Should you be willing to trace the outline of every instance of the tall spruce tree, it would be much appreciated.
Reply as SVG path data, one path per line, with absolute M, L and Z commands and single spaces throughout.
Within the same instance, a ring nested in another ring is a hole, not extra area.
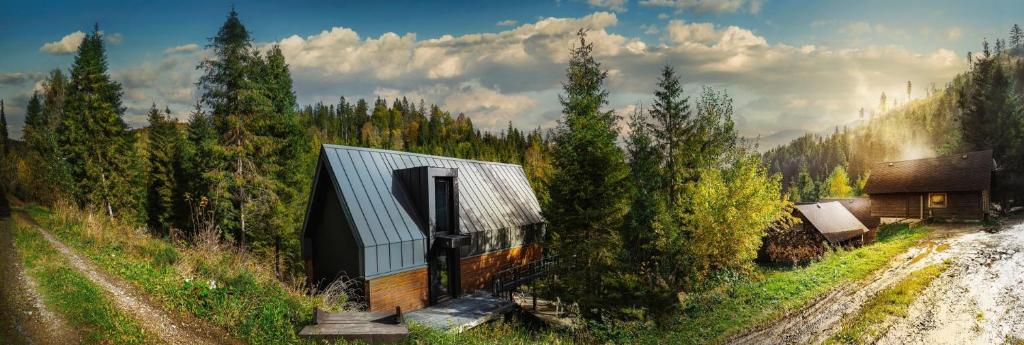
M 170 228 L 175 225 L 176 217 L 181 216 L 175 213 L 181 209 L 178 205 L 180 193 L 178 181 L 180 165 L 179 154 L 181 137 L 175 121 L 168 110 L 164 112 L 159 111 L 154 103 L 148 115 L 149 124 L 148 133 L 148 159 L 149 165 L 147 203 L 147 214 L 149 218 L 149 226 L 158 234 L 167 235 Z
M 5 111 L 4 100 L 0 99 L 0 156 L 3 156 L 6 162 L 6 155 L 9 151 L 9 145 L 10 147 L 9 139 L 8 128 Z
M 197 103 L 195 109 L 191 114 L 188 122 L 186 139 L 182 149 L 182 185 L 184 202 L 189 204 L 189 222 L 200 218 L 208 209 L 216 182 L 216 178 L 223 169 L 223 160 L 219 157 L 218 135 L 213 125 L 212 119 L 202 111 L 201 104 Z M 187 228 L 193 230 L 197 224 L 179 224 L 183 229 Z
M 67 158 L 73 183 L 73 194 L 80 205 L 102 208 L 110 217 L 114 217 L 115 212 L 139 219 L 143 212 L 139 198 L 141 191 L 138 179 L 139 175 L 133 167 L 137 163 L 133 145 L 133 138 L 122 118 L 124 110 L 121 101 L 122 90 L 120 84 L 111 80 L 108 74 L 105 50 L 102 36 L 97 25 L 91 33 L 87 34 L 80 45 L 71 70 L 71 76 L 60 131 L 60 150 Z
M 572 50 L 563 87 L 564 94 L 558 96 L 564 110 L 554 136 L 553 171 L 549 186 L 550 200 L 545 209 L 546 218 L 550 220 L 550 249 L 571 263 L 571 268 L 559 275 L 567 296 L 581 304 L 587 313 L 593 308 L 600 308 L 604 297 L 614 292 L 603 274 L 614 265 L 620 242 L 617 235 L 625 209 L 625 180 L 627 173 L 622 150 L 617 146 L 616 113 L 602 109 L 607 106 L 608 92 L 603 88 L 607 73 L 593 57 L 593 44 L 586 42 L 585 30 L 579 30 L 579 45 Z
M 25 123 L 23 129 L 22 139 L 30 150 L 35 150 L 39 147 L 42 136 L 48 131 L 43 114 L 42 102 L 39 96 L 38 92 L 34 92 L 26 108 L 26 112 Z
M 665 66 L 662 70 L 651 111 L 651 116 L 655 122 L 652 132 L 663 154 L 664 168 L 666 172 L 663 180 L 669 203 L 673 207 L 677 206 L 682 184 L 691 177 L 684 165 L 685 157 L 687 153 L 684 147 L 689 133 L 689 123 L 691 115 L 688 98 L 683 96 L 682 85 L 672 66 Z
M 219 137 L 219 156 L 223 159 L 222 170 L 210 176 L 216 183 L 211 197 L 223 230 L 233 230 L 240 247 L 247 248 L 247 236 L 251 233 L 257 234 L 257 239 L 266 239 L 266 234 L 276 232 L 280 226 L 288 226 L 275 217 L 282 206 L 281 195 L 287 185 L 281 177 L 288 168 L 285 164 L 290 140 L 295 130 L 290 123 L 294 100 L 286 65 L 278 49 L 269 63 L 260 57 L 247 30 L 238 18 L 238 13 L 232 10 L 216 36 L 211 39 L 212 56 L 198 66 L 204 73 L 199 82 L 203 102 L 209 110 Z M 277 114 L 278 109 L 289 114 Z M 255 243 L 260 247 L 268 243 Z
M 652 135 L 652 126 L 642 109 L 638 108 L 629 118 L 630 135 L 626 142 L 626 148 L 629 158 L 629 176 L 631 201 L 622 230 L 622 258 L 619 269 L 626 285 L 623 290 L 627 292 L 626 301 L 627 306 L 636 307 L 645 307 L 657 314 L 665 307 L 672 307 L 677 292 L 658 276 L 660 260 L 663 253 L 659 245 L 668 228 L 673 226 L 672 220 L 668 211 L 662 176 L 662 154 Z

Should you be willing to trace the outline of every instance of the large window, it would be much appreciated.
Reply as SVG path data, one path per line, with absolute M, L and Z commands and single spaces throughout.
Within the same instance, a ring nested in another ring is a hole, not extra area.
M 946 208 L 948 202 L 947 193 L 928 193 L 928 208 Z
M 454 228 L 452 222 L 453 218 L 453 194 L 452 179 L 448 178 L 435 178 L 435 211 L 436 233 L 449 233 Z

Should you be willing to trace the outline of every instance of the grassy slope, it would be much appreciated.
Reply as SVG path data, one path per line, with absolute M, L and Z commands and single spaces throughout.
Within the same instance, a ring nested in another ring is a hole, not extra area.
M 309 322 L 316 300 L 288 290 L 251 263 L 240 258 L 230 250 L 216 253 L 205 253 L 189 248 L 178 248 L 163 240 L 153 238 L 122 225 L 99 221 L 94 225 L 97 229 L 89 231 L 85 215 L 71 212 L 53 213 L 36 206 L 29 206 L 29 213 L 63 241 L 90 259 L 107 272 L 126 280 L 161 302 L 170 310 L 189 313 L 224 328 L 243 341 L 255 344 L 284 344 L 302 342 L 296 336 L 297 328 Z
M 751 278 L 744 279 L 715 290 L 690 296 L 690 306 L 683 314 L 678 323 L 663 331 L 651 332 L 639 338 L 640 342 L 655 343 L 669 339 L 674 343 L 700 343 L 719 342 L 728 336 L 778 318 L 789 311 L 801 308 L 814 299 L 842 284 L 862 279 L 886 265 L 896 255 L 903 252 L 923 236 L 927 230 L 919 227 L 909 228 L 904 224 L 883 229 L 879 241 L 871 245 L 847 251 L 843 250 L 829 253 L 821 260 L 804 267 L 789 269 L 761 269 Z
M 854 315 L 844 320 L 843 329 L 837 334 L 824 343 L 827 344 L 860 344 L 873 343 L 883 330 L 881 326 L 889 317 L 902 317 L 906 316 L 909 306 L 926 287 L 949 266 L 945 262 L 928 266 L 912 273 L 902 281 L 880 292 L 874 296 Z
M 53 214 L 39 207 L 30 207 L 29 211 L 71 246 L 82 252 L 106 270 L 133 283 L 174 309 L 190 313 L 227 329 L 234 335 L 250 343 L 301 343 L 296 336 L 297 329 L 311 321 L 309 316 L 316 300 L 291 291 L 258 269 L 240 264 L 235 254 L 200 255 L 191 249 L 183 249 L 115 224 L 105 224 L 103 232 L 87 231 L 80 214 Z M 668 340 L 674 343 L 700 343 L 719 342 L 728 336 L 775 319 L 792 310 L 798 309 L 837 286 L 867 277 L 924 236 L 925 229 L 896 226 L 885 230 L 876 244 L 856 249 L 836 251 L 808 266 L 789 269 L 759 268 L 752 277 L 738 279 L 717 289 L 689 296 L 689 306 L 675 323 L 664 328 L 584 334 L 545 330 L 535 331 L 514 322 L 501 322 L 483 326 L 461 335 L 452 335 L 413 326 L 410 343 L 469 344 L 508 344 L 565 343 L 597 341 L 658 343 Z M 218 285 L 210 289 L 210 281 Z
M 119 311 L 99 287 L 69 265 L 61 254 L 46 241 L 39 232 L 17 221 L 13 227 L 15 247 L 29 276 L 36 281 L 45 303 L 59 313 L 83 335 L 83 341 L 89 343 L 118 344 L 131 344 L 154 343 L 155 339 L 144 331 L 136 321 Z

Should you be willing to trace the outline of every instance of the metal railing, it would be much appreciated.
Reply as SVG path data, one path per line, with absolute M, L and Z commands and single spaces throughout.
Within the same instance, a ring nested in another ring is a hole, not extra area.
M 549 256 L 520 265 L 496 272 L 493 276 L 492 281 L 492 292 L 496 297 L 512 291 L 518 287 L 527 284 L 536 279 L 547 275 L 559 262 L 558 258 L 554 256 Z

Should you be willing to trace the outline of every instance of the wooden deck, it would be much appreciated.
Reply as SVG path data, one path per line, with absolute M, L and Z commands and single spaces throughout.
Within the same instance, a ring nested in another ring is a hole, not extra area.
M 439 304 L 405 314 L 404 320 L 412 322 L 439 330 L 459 333 L 479 325 L 511 311 L 515 308 L 515 304 L 507 300 L 495 297 L 485 292 L 477 292 L 477 293 L 446 301 Z
M 332 313 L 316 310 L 315 324 L 304 327 L 299 333 L 299 337 L 328 340 L 343 339 L 351 341 L 360 341 L 372 344 L 401 342 L 406 339 L 409 333 L 408 328 L 396 320 L 396 314 L 377 312 L 348 312 Z

